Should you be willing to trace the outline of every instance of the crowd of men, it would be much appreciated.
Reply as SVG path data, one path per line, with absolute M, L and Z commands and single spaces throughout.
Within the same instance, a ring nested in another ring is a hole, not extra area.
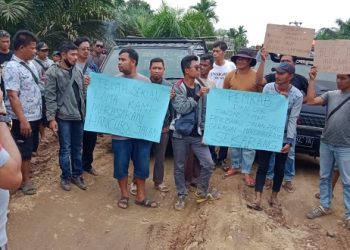
M 274 73 L 263 76 L 267 53 L 262 49 L 259 54 L 260 63 L 258 69 L 254 70 L 257 60 L 250 49 L 241 49 L 229 61 L 225 60 L 226 43 L 219 41 L 213 45 L 213 53 L 199 56 L 189 55 L 183 58 L 180 66 L 184 77 L 176 83 L 167 82 L 163 77 L 166 69 L 165 61 L 161 58 L 154 58 L 149 62 L 150 77 L 142 76 L 137 70 L 139 56 L 135 50 L 127 48 L 120 51 L 118 61 L 119 77 L 134 79 L 147 83 L 171 86 L 169 106 L 163 124 L 160 142 L 154 144 L 155 158 L 153 173 L 154 187 L 161 192 L 168 192 L 169 188 L 164 182 L 164 161 L 168 142 L 171 137 L 174 160 L 174 175 L 177 197 L 174 206 L 175 210 L 185 210 L 189 188 L 196 187 L 195 195 L 198 203 L 220 198 L 219 191 L 210 188 L 210 180 L 215 166 L 225 171 L 224 178 L 241 173 L 245 184 L 250 187 L 255 187 L 255 199 L 246 206 L 255 210 L 262 210 L 262 191 L 273 188 L 268 203 L 273 207 L 282 207 L 277 197 L 282 186 L 289 192 L 294 192 L 295 187 L 292 182 L 295 172 L 296 123 L 303 103 L 314 105 L 326 105 L 328 109 L 326 124 L 321 138 L 320 159 L 320 206 L 307 213 L 307 217 L 311 219 L 331 213 L 332 185 L 333 170 L 336 165 L 343 184 L 347 227 L 350 228 L 350 75 L 338 74 L 336 79 L 338 90 L 325 93 L 321 96 L 315 97 L 315 79 L 317 75 L 317 68 L 311 68 L 308 80 L 295 72 L 295 57 L 291 55 L 281 55 L 281 63 L 273 69 Z M 59 138 L 59 164 L 61 171 L 60 185 L 63 190 L 70 191 L 72 184 L 83 190 L 88 190 L 83 177 L 83 171 L 96 177 L 99 173 L 93 166 L 93 155 L 98 133 L 83 130 L 86 110 L 86 90 L 90 82 L 89 73 L 94 72 L 98 73 L 106 56 L 102 54 L 103 42 L 99 41 L 90 42 L 87 37 L 79 37 L 73 42 L 65 42 L 52 55 L 53 61 L 48 58 L 49 48 L 45 42 L 39 42 L 34 34 L 28 31 L 18 31 L 12 39 L 14 51 L 10 51 L 10 34 L 5 31 L 0 31 L 0 62 L 2 71 L 0 105 L 0 143 L 0 249 L 6 249 L 6 234 L 5 230 L 7 207 L 9 198 L 8 189 L 19 188 L 26 195 L 33 195 L 37 192 L 35 186 L 30 178 L 32 157 L 36 155 L 39 143 L 47 143 L 45 127 L 49 127 Z M 282 145 L 280 153 L 242 148 L 231 148 L 231 166 L 226 161 L 229 148 L 203 145 L 203 134 L 205 129 L 206 97 L 212 88 L 268 93 L 285 96 L 288 102 L 288 108 Z M 145 182 L 149 176 L 149 167 L 152 142 L 140 139 L 128 138 L 121 135 L 112 135 L 112 150 L 114 157 L 114 177 L 118 182 L 121 194 L 117 204 L 120 208 L 125 209 L 129 207 L 129 194 L 135 195 L 135 203 L 143 207 L 158 208 L 158 202 L 147 198 Z M 191 117 L 194 123 L 189 132 L 180 127 L 181 117 Z M 128 190 L 129 164 L 131 159 L 134 167 L 133 178 Z M 258 167 L 255 179 L 251 173 L 256 153 L 258 157 Z M 12 124 L 11 135 L 7 125 L 10 121 Z

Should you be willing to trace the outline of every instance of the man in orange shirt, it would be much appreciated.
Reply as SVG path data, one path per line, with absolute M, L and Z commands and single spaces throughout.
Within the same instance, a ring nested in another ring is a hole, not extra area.
M 258 92 L 260 90 L 256 82 L 256 71 L 252 69 L 256 64 L 256 60 L 253 56 L 253 51 L 248 49 L 242 49 L 235 55 L 230 59 L 236 64 L 236 69 L 227 74 L 224 80 L 224 89 L 229 89 L 233 90 L 246 91 Z M 250 187 L 254 187 L 255 183 L 254 178 L 250 174 L 252 165 L 254 161 L 255 155 L 255 150 L 242 148 L 232 148 L 232 166 L 228 168 L 227 172 L 225 173 L 224 177 L 232 176 L 240 172 L 244 174 L 244 178 L 245 184 Z

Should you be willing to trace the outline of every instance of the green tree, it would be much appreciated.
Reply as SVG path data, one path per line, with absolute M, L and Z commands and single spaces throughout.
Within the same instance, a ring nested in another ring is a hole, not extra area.
M 341 19 L 336 19 L 336 23 L 338 27 L 326 28 L 327 27 L 319 29 L 316 34 L 316 39 L 319 40 L 339 39 L 350 39 L 350 19 L 344 21 Z
M 136 9 L 140 9 L 147 10 L 150 12 L 152 12 L 150 5 L 146 2 L 142 0 L 130 0 L 125 3 L 125 4 L 127 7 L 127 9 L 132 9 L 132 8 Z
M 249 42 L 247 38 L 247 30 L 245 30 L 244 25 L 243 27 L 242 25 L 237 28 L 239 29 L 234 28 L 230 28 L 227 33 L 227 36 L 233 40 L 234 48 L 234 49 L 236 52 L 240 49 L 244 47 L 247 47 L 248 42 Z
M 190 8 L 198 11 L 199 12 L 203 13 L 205 17 L 211 21 L 218 22 L 219 20 L 219 19 L 214 10 L 217 5 L 217 3 L 213 0 L 201 0 L 200 2 L 195 5 L 190 7 Z
M 7 25 L 15 25 L 26 17 L 32 8 L 32 1 L 28 0 L 0 0 L 0 28 L 4 29 Z

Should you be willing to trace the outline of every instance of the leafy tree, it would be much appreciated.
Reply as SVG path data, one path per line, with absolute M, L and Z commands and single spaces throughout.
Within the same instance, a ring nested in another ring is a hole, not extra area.
M 26 17 L 32 8 L 32 1 L 28 0 L 0 0 L 0 28 L 4 29 L 7 25 L 15 25 Z
M 200 2 L 195 5 L 190 7 L 190 8 L 202 13 L 207 19 L 211 21 L 218 22 L 219 20 L 219 19 L 214 10 L 217 5 L 217 3 L 213 0 L 201 0 Z
M 149 10 L 147 11 L 152 12 L 150 5 L 146 2 L 142 0 L 130 0 L 125 3 L 125 4 L 128 10 L 129 9 L 138 9 Z
M 321 28 L 316 34 L 316 39 L 319 40 L 339 39 L 350 39 L 350 19 L 344 21 L 341 19 L 336 19 L 336 23 L 338 27 L 326 28 Z
M 229 29 L 227 33 L 227 36 L 232 39 L 233 39 L 234 49 L 236 52 L 240 49 L 247 46 L 248 42 L 249 42 L 247 38 L 247 30 L 245 30 L 244 25 L 243 27 L 242 25 L 237 28 L 239 29 L 231 28 Z

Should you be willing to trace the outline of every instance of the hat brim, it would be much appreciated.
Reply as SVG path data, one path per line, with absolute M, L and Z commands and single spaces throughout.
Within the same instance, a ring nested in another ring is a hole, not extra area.
M 289 72 L 281 68 L 277 67 L 273 67 L 272 69 L 271 67 L 271 71 L 279 73 L 284 73 L 295 74 L 290 72 Z
M 250 64 L 250 67 L 254 67 L 256 65 L 257 61 L 256 59 L 250 56 L 243 54 L 238 54 L 236 55 L 235 55 L 231 57 L 231 61 L 235 63 L 236 65 L 236 60 L 239 58 L 243 58 L 250 59 L 252 60 Z

